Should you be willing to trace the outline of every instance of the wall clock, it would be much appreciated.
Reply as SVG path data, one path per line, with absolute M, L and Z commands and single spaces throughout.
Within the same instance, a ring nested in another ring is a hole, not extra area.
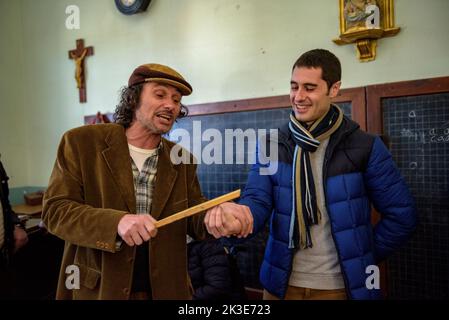
M 131 15 L 142 12 L 146 10 L 151 1 L 152 0 L 115 0 L 115 3 L 118 10 L 122 13 L 126 15 Z

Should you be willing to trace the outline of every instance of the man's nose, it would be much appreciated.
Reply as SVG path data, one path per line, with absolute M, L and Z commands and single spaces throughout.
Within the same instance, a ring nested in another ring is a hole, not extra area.
M 302 101 L 304 100 L 306 95 L 305 94 L 305 90 L 300 88 L 299 87 L 295 94 L 295 101 Z
M 174 111 L 178 106 L 178 103 L 177 103 L 170 99 L 167 99 L 164 104 L 163 108 L 170 111 Z

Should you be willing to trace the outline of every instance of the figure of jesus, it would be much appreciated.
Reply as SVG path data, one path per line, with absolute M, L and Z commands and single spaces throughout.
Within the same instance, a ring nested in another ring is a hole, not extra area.
M 344 15 L 346 23 L 348 29 L 352 28 L 363 27 L 365 26 L 365 20 L 373 13 L 366 13 L 365 10 L 367 6 L 372 4 L 376 5 L 376 0 L 346 0 L 344 10 Z
M 75 78 L 77 82 L 77 88 L 83 88 L 84 84 L 84 69 L 83 62 L 85 57 L 88 50 L 84 49 L 81 55 L 82 56 L 77 57 L 75 53 L 73 52 L 70 53 L 72 59 L 74 59 L 76 66 L 75 74 Z

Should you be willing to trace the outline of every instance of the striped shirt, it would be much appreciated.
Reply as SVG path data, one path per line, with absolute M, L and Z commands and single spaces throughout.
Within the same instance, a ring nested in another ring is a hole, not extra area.
M 135 162 L 133 158 L 133 153 L 139 153 L 139 149 L 134 147 L 130 146 L 130 152 L 132 160 L 132 168 L 134 180 L 134 184 L 136 199 L 136 214 L 149 214 L 151 209 L 152 195 L 155 180 L 157 171 L 157 167 L 159 152 L 162 147 L 162 143 L 160 143 L 157 149 L 152 150 L 148 153 L 146 153 L 147 158 L 146 158 L 140 171 Z
M 129 145 L 134 182 L 134 186 L 136 198 L 136 214 L 151 214 L 151 207 L 153 191 L 157 172 L 157 166 L 159 155 L 163 145 L 162 141 L 157 148 L 153 150 L 140 149 L 133 146 Z M 149 243 L 144 243 L 141 245 L 137 246 L 135 259 L 131 292 L 146 292 L 151 294 L 151 287 L 149 275 Z M 143 162 L 143 166 L 142 163 L 143 158 L 147 158 Z M 140 166 L 142 170 L 138 170 Z

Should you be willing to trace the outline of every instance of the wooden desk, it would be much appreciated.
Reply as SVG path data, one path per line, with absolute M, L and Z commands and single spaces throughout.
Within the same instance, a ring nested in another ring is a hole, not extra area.
M 27 215 L 32 216 L 37 215 L 41 215 L 42 211 L 42 204 L 31 206 L 25 204 L 22 204 L 18 205 L 12 206 L 13 211 L 18 215 Z

